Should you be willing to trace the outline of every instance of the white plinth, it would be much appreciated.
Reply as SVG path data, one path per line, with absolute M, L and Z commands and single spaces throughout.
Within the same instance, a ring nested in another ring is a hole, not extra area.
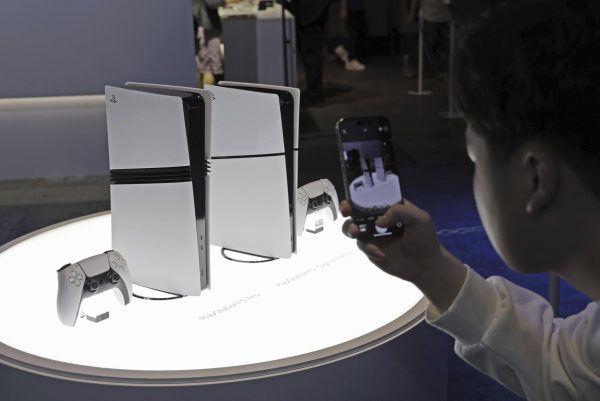
M 0 302 L 1 306 L 0 362 L 17 369 L 55 378 L 113 385 L 185 386 L 231 382 L 276 376 L 298 372 L 343 360 L 375 348 L 407 332 L 421 322 L 425 304 L 422 294 L 411 284 L 385 274 L 373 266 L 352 241 L 340 233 L 342 218 L 335 222 L 325 219 L 325 230 L 317 234 L 305 233 L 300 237 L 298 254 L 291 258 L 265 263 L 247 264 L 228 261 L 221 256 L 220 249 L 211 248 L 211 289 L 198 296 L 166 301 L 151 301 L 134 298 L 128 306 L 120 306 L 112 294 L 102 295 L 111 318 L 97 323 L 81 318 L 73 328 L 61 325 L 56 313 L 57 270 L 63 265 L 110 249 L 110 214 L 100 214 L 51 227 L 14 241 L 0 248 Z M 98 302 L 88 302 L 95 297 L 83 302 L 82 309 L 98 307 Z

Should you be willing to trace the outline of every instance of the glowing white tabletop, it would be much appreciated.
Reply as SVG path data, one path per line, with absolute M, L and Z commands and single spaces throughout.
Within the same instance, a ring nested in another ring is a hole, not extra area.
M 325 219 L 325 231 L 315 234 L 305 232 L 299 239 L 298 254 L 289 259 L 250 264 L 228 261 L 221 256 L 220 249 L 211 246 L 211 288 L 198 297 L 187 297 L 166 301 L 153 301 L 134 298 L 128 306 L 120 306 L 111 292 L 100 295 L 110 310 L 110 319 L 97 323 L 79 318 L 74 328 L 61 325 L 56 312 L 57 270 L 64 265 L 110 249 L 110 214 L 104 213 L 58 224 L 13 241 L 0 248 L 0 271 L 3 278 L 0 282 L 0 361 L 11 366 L 50 376 L 93 382 L 164 384 L 210 383 L 275 375 L 321 365 L 366 351 L 394 338 L 421 322 L 426 302 L 419 290 L 411 284 L 388 275 L 376 269 L 351 241 L 340 233 L 342 218 L 334 222 Z M 81 308 L 86 309 L 86 299 Z

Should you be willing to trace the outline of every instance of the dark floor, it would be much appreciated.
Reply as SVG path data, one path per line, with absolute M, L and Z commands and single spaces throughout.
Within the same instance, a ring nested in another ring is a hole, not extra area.
M 481 226 L 474 203 L 471 190 L 472 167 L 465 154 L 463 133 L 465 126 L 461 120 L 440 119 L 437 114 L 448 109 L 446 82 L 435 79 L 427 79 L 424 86 L 434 92 L 431 96 L 409 96 L 407 91 L 416 89 L 417 81 L 403 78 L 400 58 L 380 57 L 367 60 L 367 69 L 363 72 L 347 72 L 336 62 L 327 62 L 325 72 L 327 101 L 321 106 L 303 109 L 301 117 L 299 184 L 304 184 L 319 178 L 329 178 L 337 188 L 339 194 L 343 194 L 334 129 L 336 121 L 343 117 L 377 115 L 384 115 L 390 120 L 402 167 L 403 192 L 407 198 L 429 211 L 436 223 L 440 239 L 447 248 L 486 277 L 492 275 L 503 275 L 541 294 L 546 295 L 547 279 L 546 275 L 522 276 L 510 272 L 494 252 Z M 110 208 L 109 199 L 108 177 L 70 177 L 70 178 L 21 182 L 0 182 L 0 245 L 33 230 L 71 218 Z M 448 399 L 452 401 L 510 401 L 521 399 L 462 362 L 450 351 Z M 564 284 L 562 291 L 561 314 L 570 314 L 582 308 L 589 301 Z

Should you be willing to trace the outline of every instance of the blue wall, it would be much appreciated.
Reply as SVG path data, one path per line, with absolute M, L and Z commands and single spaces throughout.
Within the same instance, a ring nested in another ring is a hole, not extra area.
M 195 68 L 191 0 L 10 0 L 0 2 L 0 98 L 17 97 L 102 94 L 105 84 L 122 84 L 127 80 L 195 86 Z

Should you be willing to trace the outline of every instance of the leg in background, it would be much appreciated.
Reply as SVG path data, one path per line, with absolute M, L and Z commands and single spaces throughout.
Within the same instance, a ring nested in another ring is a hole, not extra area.
M 305 72 L 306 88 L 303 97 L 307 103 L 322 101 L 323 95 L 322 91 L 323 65 L 323 43 L 324 25 L 327 15 L 325 12 L 324 15 L 312 23 L 299 27 L 299 33 L 300 51 Z

